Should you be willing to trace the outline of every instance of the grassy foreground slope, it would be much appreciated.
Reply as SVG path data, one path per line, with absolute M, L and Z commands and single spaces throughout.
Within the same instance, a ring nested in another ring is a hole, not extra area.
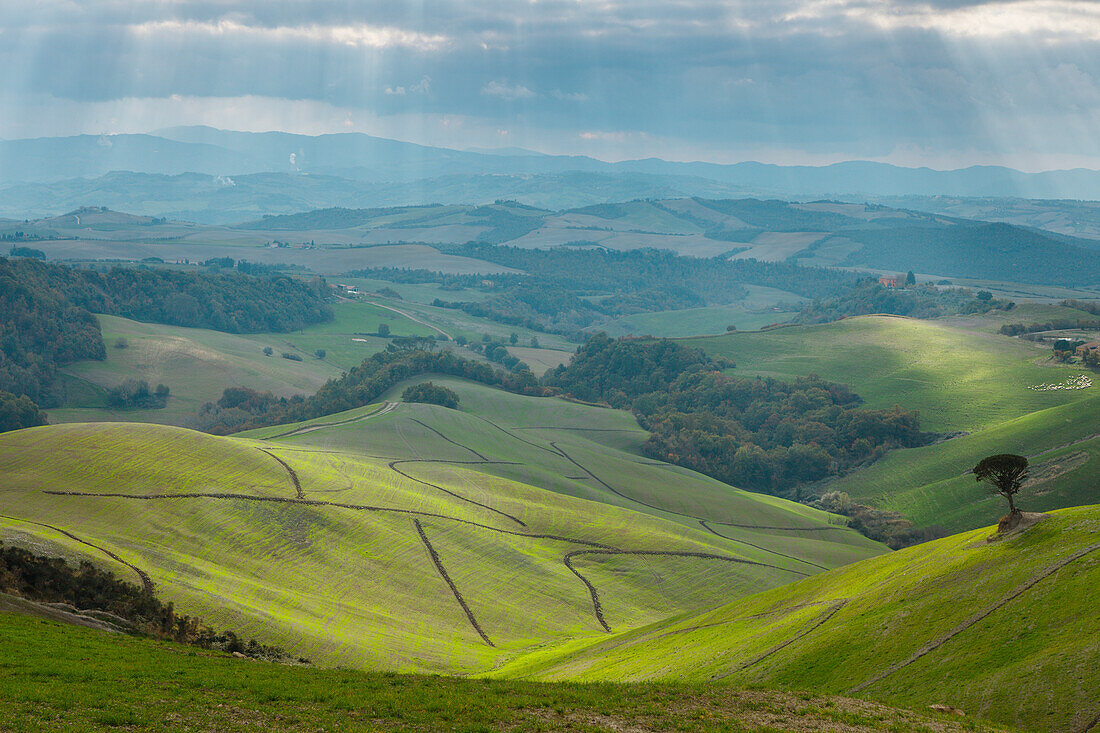
M 853 733 L 871 733 L 885 729 L 901 733 L 949 733 L 966 730 L 995 730 L 925 711 L 912 712 L 852 699 L 758 691 L 731 691 L 726 685 L 624 684 L 547 684 L 327 670 L 249 661 L 161 642 L 137 639 L 0 612 L 0 687 L 4 692 L 3 729 L 17 731 L 76 731 L 114 729 L 158 731 L 441 731 L 469 733 L 504 730 L 533 733 L 550 730 L 598 731 L 675 730 L 690 733 L 773 730 L 796 731 L 844 730 Z
M 932 446 L 891 451 L 884 459 L 853 473 L 830 481 L 821 490 L 847 492 L 859 501 L 902 512 L 920 526 L 939 525 L 955 532 L 995 522 L 1004 510 L 992 497 L 984 497 L 968 472 L 981 456 L 1012 451 L 1030 456 L 1033 477 L 1022 493 L 1021 505 L 1028 509 L 1046 510 L 1100 501 L 1100 385 L 1082 389 L 1033 389 L 1043 385 L 1057 385 L 1083 373 L 1082 366 L 1055 364 L 1046 350 L 1021 340 L 990 333 L 991 323 L 972 317 L 965 325 L 870 315 L 818 326 L 791 327 L 764 333 L 743 333 L 691 341 L 709 353 L 734 358 L 737 374 L 788 377 L 812 373 L 850 385 L 873 407 L 899 406 L 920 411 L 924 430 L 969 432 Z M 1043 313 L 1024 313 L 1031 318 Z
M 1092 506 L 1058 511 L 1023 533 L 987 543 L 991 528 L 972 531 L 854 564 L 700 613 L 691 613 L 581 647 L 525 657 L 499 671 L 501 675 L 573 680 L 722 680 L 737 686 L 754 685 L 853 695 L 916 706 L 943 703 L 988 719 L 1038 730 L 1088 730 L 1100 723 L 1100 664 L 1100 624 L 1094 591 L 1100 584 L 1100 507 Z
M 0 434 L 0 538 L 51 552 L 91 558 L 152 587 L 179 609 L 324 663 L 389 669 L 461 672 L 484 671 L 539 644 L 591 637 L 719 603 L 882 552 L 882 547 L 839 525 L 831 515 L 779 500 L 738 492 L 707 521 L 648 507 L 606 489 L 586 473 L 608 452 L 616 454 L 606 468 L 643 460 L 589 440 L 553 455 L 537 439 L 514 440 L 477 417 L 424 405 L 386 405 L 273 430 L 292 434 L 276 440 L 216 437 L 176 428 L 123 423 L 58 425 Z M 704 502 L 699 483 L 669 481 L 681 471 L 638 465 L 651 476 L 638 492 L 681 508 Z M 582 497 L 523 481 L 556 472 Z M 473 420 L 497 447 L 472 442 L 466 424 L 451 419 Z M 344 445 L 309 445 L 306 438 L 347 431 Z M 491 472 L 505 467 L 515 475 Z

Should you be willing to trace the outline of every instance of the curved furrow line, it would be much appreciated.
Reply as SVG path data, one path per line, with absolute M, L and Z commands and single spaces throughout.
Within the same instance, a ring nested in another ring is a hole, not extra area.
M 746 541 L 721 534 L 712 528 L 707 524 L 707 520 L 699 520 L 700 525 L 713 534 L 731 541 L 741 543 L 775 555 L 797 561 L 820 569 L 824 571 L 830 568 L 798 557 L 773 550 Z
M 306 498 L 302 489 L 298 475 L 285 461 L 268 450 L 263 448 L 257 449 L 268 455 L 282 465 L 284 469 L 288 472 L 295 488 L 297 498 L 302 500 Z
M 464 612 L 471 625 L 489 647 L 495 646 L 478 622 L 476 618 L 443 565 L 438 553 L 430 542 L 419 520 L 414 518 L 414 524 L 422 541 L 426 548 L 431 559 L 440 575 L 450 588 L 455 598 Z
M 809 575 L 800 571 L 750 560 L 722 555 L 689 551 L 635 550 L 613 549 L 573 550 L 563 556 L 563 562 L 567 568 L 583 582 L 589 591 L 593 605 L 595 616 L 605 631 L 612 632 L 605 619 L 598 592 L 593 583 L 575 568 L 572 563 L 573 558 L 585 554 L 625 555 L 630 556 L 655 556 L 688 557 L 723 561 L 732 563 L 776 569 L 806 577 Z
M 1037 575 L 1026 581 L 995 603 L 976 613 L 947 632 L 921 647 L 903 662 L 896 663 L 865 681 L 850 689 L 852 693 L 858 692 L 911 664 L 942 646 L 956 636 L 1022 595 L 1032 587 L 1071 563 L 1087 555 L 1100 549 L 1100 543 L 1096 543 L 1078 551 L 1049 566 Z
M 332 507 L 356 511 L 362 511 L 401 514 L 447 520 L 502 534 L 533 539 L 544 539 L 608 550 L 616 550 L 613 546 L 595 541 L 544 533 L 529 533 L 503 529 L 473 521 L 447 515 L 410 509 L 352 504 L 311 499 L 296 499 L 215 492 L 136 495 L 104 492 L 100 493 L 68 491 L 43 491 L 47 495 L 98 498 L 120 498 L 136 500 L 215 499 L 281 503 L 317 507 Z
M 743 663 L 736 668 L 725 673 L 713 676 L 712 680 L 722 679 L 754 665 L 776 653 L 823 625 L 848 603 L 850 599 L 840 599 L 830 604 L 825 611 L 815 622 L 792 637 L 774 646 L 762 653 Z
M 657 506 L 628 495 L 616 489 L 566 453 L 556 442 L 550 442 L 552 446 L 561 453 L 563 457 L 585 473 L 609 491 L 622 498 L 658 511 L 702 522 L 703 518 L 693 515 Z M 715 524 L 737 528 L 764 530 L 801 531 L 819 531 L 831 529 L 847 529 L 847 527 L 828 525 L 817 527 L 803 528 L 740 524 L 710 520 L 705 520 Z M 706 528 L 719 536 L 726 537 L 714 531 Z
M 526 444 L 532 447 L 542 450 L 558 457 L 563 457 L 559 451 L 523 438 L 504 428 L 498 424 L 482 416 L 474 415 L 477 419 L 488 424 L 512 438 L 518 441 Z
M 0 514 L 0 518 L 34 525 L 50 529 L 60 533 L 79 543 L 89 546 L 132 570 L 138 575 L 145 594 L 152 595 L 155 587 L 149 575 L 135 565 L 123 559 L 113 552 L 83 539 L 68 531 L 55 526 L 34 521 Z
M 489 459 L 478 451 L 450 438 L 437 429 L 415 418 L 410 418 L 411 421 L 420 425 L 445 441 L 472 453 L 483 461 L 489 461 Z
M 480 461 L 439 461 L 432 459 L 407 459 L 388 462 L 389 469 L 408 479 L 440 491 L 458 499 L 496 513 L 513 521 L 521 526 L 526 527 L 526 523 L 513 515 L 485 504 L 461 495 L 445 488 L 417 478 L 397 468 L 397 464 L 410 463 L 441 462 L 465 465 L 484 465 L 488 464 L 503 465 L 523 465 L 514 462 Z
M 298 427 L 286 432 L 264 438 L 264 440 L 271 440 L 294 436 L 330 427 L 338 427 L 381 416 L 392 411 L 397 407 L 399 403 L 390 402 L 386 402 L 382 407 L 372 412 L 345 420 L 327 423 L 316 423 Z

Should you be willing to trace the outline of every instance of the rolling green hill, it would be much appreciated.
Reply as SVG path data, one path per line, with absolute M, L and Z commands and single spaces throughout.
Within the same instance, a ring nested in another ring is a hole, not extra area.
M 1100 617 L 1096 615 L 1095 589 L 1100 581 L 1100 506 L 1061 510 L 1021 533 L 989 543 L 989 527 L 946 538 L 828 572 L 703 612 L 687 614 L 597 641 L 532 654 L 496 671 L 502 676 L 581 680 L 720 680 L 736 686 L 750 685 L 846 694 L 910 705 L 946 704 L 995 721 L 1037 730 L 1088 730 L 1100 721 L 1096 692 L 1100 687 Z
M 738 491 L 690 472 L 645 460 L 628 450 L 643 437 L 626 413 L 457 384 L 464 410 L 392 403 L 238 437 L 220 438 L 176 428 L 128 423 L 55 425 L 0 435 L 0 533 L 6 540 L 95 559 L 152 587 L 178 608 L 327 664 L 389 669 L 459 672 L 484 671 L 539 644 L 596 636 L 708 606 L 882 552 L 882 548 L 838 523 L 839 518 L 797 504 Z
M 896 450 L 874 464 L 820 486 L 819 491 L 844 491 L 858 501 L 901 512 L 920 526 L 938 525 L 954 532 L 994 523 L 1004 510 L 997 502 L 981 493 L 968 471 L 982 456 L 1012 451 L 1030 456 L 1033 476 L 1021 495 L 1022 507 L 1042 511 L 1100 501 L 1100 429 L 1095 418 L 1100 401 L 1099 386 L 1082 389 L 1035 389 L 1044 385 L 1062 385 L 1084 373 L 1080 365 L 1060 365 L 1049 359 L 1049 351 L 1025 341 L 989 333 L 989 324 L 977 317 L 953 323 L 875 316 L 846 319 L 832 324 L 784 328 L 762 333 L 742 333 L 689 341 L 710 353 L 735 359 L 738 373 L 788 377 L 813 373 L 849 385 L 873 407 L 897 405 L 920 411 L 924 430 L 965 433 L 934 445 Z

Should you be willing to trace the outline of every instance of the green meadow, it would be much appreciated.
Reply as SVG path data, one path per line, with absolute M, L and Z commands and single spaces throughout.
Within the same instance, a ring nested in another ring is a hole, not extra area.
M 1095 589 L 1100 581 L 1100 506 L 1060 510 L 1024 532 L 989 542 L 993 528 L 979 529 L 854 564 L 708 610 L 683 615 L 586 644 L 582 642 L 528 655 L 496 671 L 499 676 L 590 681 L 671 680 L 783 689 L 807 689 L 914 706 L 949 705 L 972 715 L 1027 729 L 1087 730 L 1100 718 L 1100 706 L 1094 693 L 1100 686 L 1100 617 L 1096 615 Z

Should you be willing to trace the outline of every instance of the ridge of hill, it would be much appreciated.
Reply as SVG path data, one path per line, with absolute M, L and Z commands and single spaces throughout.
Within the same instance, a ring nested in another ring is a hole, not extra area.
M 923 705 L 944 704 L 1002 723 L 1037 730 L 1091 730 L 1100 719 L 1095 691 L 1100 688 L 1100 619 L 1095 612 L 1095 589 L 1100 581 L 1100 506 L 1055 511 L 1027 529 L 990 542 L 991 527 L 964 533 L 874 558 L 729 603 L 715 609 L 683 615 L 597 641 L 532 654 L 494 671 L 495 675 L 543 679 L 598 680 L 720 680 L 726 683 L 855 695 L 891 704 Z

